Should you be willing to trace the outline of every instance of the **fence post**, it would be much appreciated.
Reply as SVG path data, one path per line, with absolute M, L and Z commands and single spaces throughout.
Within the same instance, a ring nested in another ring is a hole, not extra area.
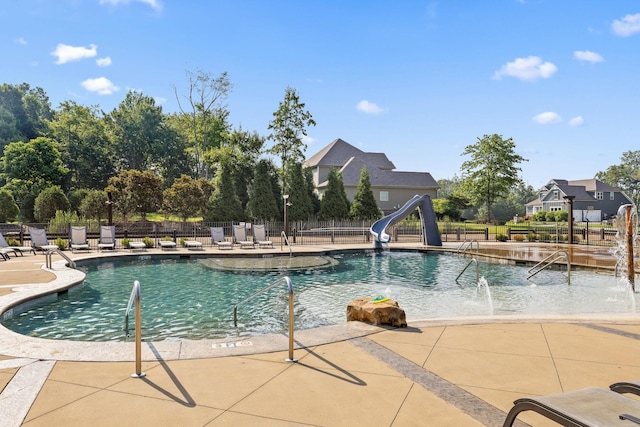
M 488 241 L 489 239 L 489 229 L 487 226 L 485 229 L 485 240 Z
M 506 228 L 506 232 L 508 240 L 511 240 L 511 229 L 512 228 L 508 227 Z

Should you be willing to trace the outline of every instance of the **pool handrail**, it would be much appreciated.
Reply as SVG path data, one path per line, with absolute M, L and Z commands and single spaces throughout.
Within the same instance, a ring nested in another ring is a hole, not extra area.
M 472 258 L 466 265 L 459 274 L 456 278 L 455 281 L 457 282 L 458 280 L 467 269 L 472 263 L 475 263 L 476 271 L 476 284 L 479 283 L 479 267 L 478 262 L 476 258 Z
M 287 245 L 289 249 L 290 255 L 291 258 L 292 254 L 292 249 L 285 231 L 283 230 L 281 233 L 281 250 L 283 250 L 283 241 L 286 242 Z
M 539 273 L 558 261 L 562 259 L 566 260 L 567 270 L 567 274 L 568 284 L 570 285 L 571 264 L 569 256 L 568 251 L 560 249 L 562 250 L 557 250 L 539 262 L 528 270 L 530 274 L 527 278 L 527 280 Z
M 234 326 L 237 327 L 237 308 L 255 297 L 283 283 L 287 284 L 289 299 L 288 331 L 289 333 L 289 357 L 284 361 L 291 362 L 298 362 L 293 356 L 294 334 L 294 294 L 292 281 L 288 276 L 284 276 L 271 284 L 254 293 L 237 304 L 233 307 Z
M 143 378 L 146 374 L 141 371 L 141 295 L 140 284 L 138 280 L 135 280 L 132 289 L 125 314 L 125 336 L 128 336 L 129 313 L 135 301 L 136 315 L 136 337 L 135 341 L 136 345 L 136 372 L 130 376 L 137 378 Z
M 466 254 L 467 250 L 473 250 L 473 244 L 475 241 L 476 247 L 476 252 L 479 252 L 480 249 L 478 240 L 474 239 L 470 240 L 465 239 L 456 250 L 456 253 L 461 253 Z
M 46 268 L 51 269 L 52 267 L 52 255 L 55 253 L 59 254 L 59 255 L 67 261 L 69 266 L 74 269 L 76 269 L 76 263 L 70 258 L 61 250 L 59 248 L 55 248 L 53 249 L 48 249 L 45 253 L 45 262 Z

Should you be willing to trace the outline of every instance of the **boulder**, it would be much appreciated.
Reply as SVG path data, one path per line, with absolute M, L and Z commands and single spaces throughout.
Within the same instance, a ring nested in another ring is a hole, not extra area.
M 350 302 L 347 307 L 347 321 L 360 321 L 376 325 L 387 324 L 396 327 L 407 327 L 405 311 L 401 309 L 396 301 L 389 299 L 374 303 L 372 298 L 359 298 Z

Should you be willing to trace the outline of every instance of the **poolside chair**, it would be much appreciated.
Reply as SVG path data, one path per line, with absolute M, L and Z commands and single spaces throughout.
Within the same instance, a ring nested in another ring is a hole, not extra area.
M 210 227 L 210 231 L 212 240 L 212 245 L 218 247 L 218 249 L 232 249 L 233 247 L 231 242 L 226 241 L 224 234 L 224 229 L 221 227 Z
M 158 241 L 158 243 L 162 251 L 163 250 L 177 250 L 177 243 L 172 240 L 162 240 Z
M 640 401 L 622 395 L 603 388 L 595 387 L 590 387 L 584 389 L 562 393 L 536 397 L 524 398 L 515 401 L 505 420 L 503 427 L 511 427 L 519 413 L 525 411 L 533 411 L 561 425 L 578 427 L 593 426 L 629 426 L 636 425 L 628 421 L 640 422 L 638 418 L 640 411 Z
M 115 250 L 115 226 L 100 226 L 100 237 L 99 242 L 97 246 L 99 251 L 107 249 Z
M 253 235 L 254 243 L 258 245 L 259 248 L 265 247 L 269 247 L 273 248 L 273 242 L 267 239 L 266 234 L 266 229 L 264 224 L 258 225 L 254 224 L 252 233 Z
M 58 246 L 49 244 L 45 229 L 29 228 L 30 235 L 32 247 L 36 250 L 47 251 L 51 250 L 58 249 Z
M 82 226 L 72 226 L 70 230 L 70 246 L 73 254 L 77 250 L 84 250 L 89 251 L 90 247 L 87 240 L 86 227 Z
M 244 224 L 237 225 L 233 225 L 233 234 L 235 243 L 240 245 L 241 248 L 255 248 L 253 241 L 247 239 L 246 232 L 246 228 Z
M 203 246 L 201 242 L 196 240 L 187 240 L 183 242 L 184 246 L 189 250 L 202 250 Z
M 625 381 L 619 382 L 610 385 L 610 389 L 615 392 L 620 393 L 629 393 L 637 395 L 640 395 L 640 381 Z
M 32 252 L 35 256 L 36 254 L 34 247 L 20 246 L 10 246 L 5 239 L 1 232 L 0 235 L 0 251 L 6 253 L 10 253 L 19 254 L 23 256 L 25 252 Z
M 137 250 L 142 251 L 146 251 L 146 245 L 144 242 L 134 241 L 130 241 L 128 244 L 128 249 L 132 252 Z

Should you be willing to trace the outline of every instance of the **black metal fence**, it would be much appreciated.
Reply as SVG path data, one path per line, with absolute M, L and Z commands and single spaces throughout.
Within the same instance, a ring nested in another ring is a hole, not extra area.
M 568 229 L 566 223 L 540 223 L 528 222 L 503 226 L 483 225 L 471 223 L 456 223 L 440 222 L 438 226 L 443 242 L 456 242 L 474 239 L 480 241 L 496 241 L 564 243 L 568 242 Z M 178 243 L 184 240 L 198 240 L 204 245 L 212 245 L 210 227 L 222 227 L 227 241 L 232 241 L 233 222 L 186 222 L 158 221 L 114 222 L 116 233 L 116 247 L 122 247 L 122 239 L 133 241 L 152 241 L 156 247 L 159 240 L 170 239 Z M 321 221 L 311 220 L 290 222 L 288 240 L 291 245 L 356 244 L 371 243 L 370 221 Z M 100 224 L 94 220 L 80 223 L 0 223 L 0 231 L 6 239 L 13 239 L 22 245 L 29 244 L 29 228 L 45 229 L 50 242 L 55 243 L 56 238 L 68 242 L 70 226 L 86 226 L 89 245 L 96 247 L 100 234 Z M 615 245 L 617 229 L 613 225 L 597 223 L 581 223 L 574 223 L 573 232 L 573 243 L 583 245 L 610 246 Z M 418 243 L 422 241 L 420 222 L 414 220 L 401 222 L 386 231 L 392 236 L 392 242 L 403 243 Z M 285 223 L 281 222 L 266 222 L 267 237 L 276 244 L 280 244 Z M 245 223 L 247 235 L 251 237 L 251 223 Z

